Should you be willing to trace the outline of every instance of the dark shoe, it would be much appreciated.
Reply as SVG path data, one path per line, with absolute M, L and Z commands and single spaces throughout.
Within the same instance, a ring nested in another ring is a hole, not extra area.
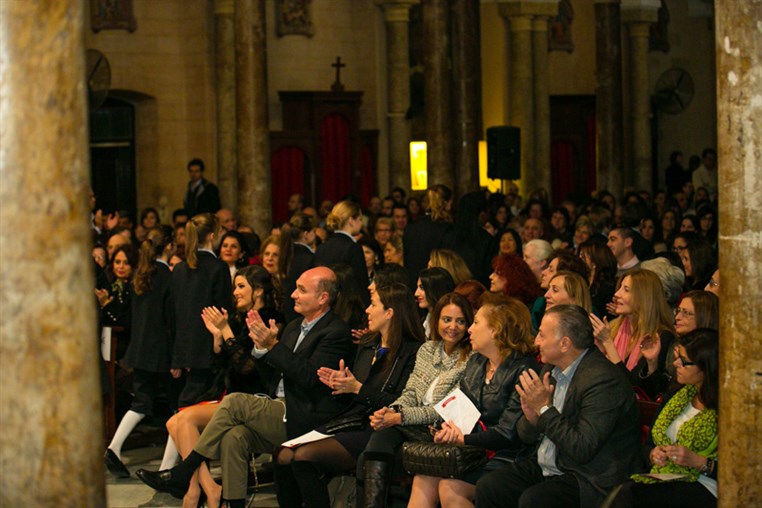
M 151 471 L 143 469 L 139 469 L 136 473 L 137 477 L 144 483 L 158 491 L 168 493 L 177 498 L 182 499 L 187 491 L 189 486 L 187 480 L 185 482 L 173 477 L 173 470 Z
M 113 450 L 107 448 L 104 457 L 106 466 L 109 472 L 118 478 L 130 478 L 130 472 L 122 462 Z

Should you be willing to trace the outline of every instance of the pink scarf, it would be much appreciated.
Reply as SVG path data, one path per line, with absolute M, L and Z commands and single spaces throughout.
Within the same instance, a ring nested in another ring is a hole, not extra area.
M 642 338 L 637 341 L 628 357 L 627 352 L 628 345 L 632 337 L 632 328 L 628 317 L 624 317 L 614 340 L 614 344 L 618 354 L 625 363 L 627 370 L 631 371 L 636 367 L 641 355 L 640 347 L 639 346 L 642 341 Z

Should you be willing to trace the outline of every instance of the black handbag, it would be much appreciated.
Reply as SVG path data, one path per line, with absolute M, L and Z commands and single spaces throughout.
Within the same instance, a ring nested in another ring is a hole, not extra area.
M 369 416 L 364 413 L 354 413 L 344 416 L 336 417 L 325 424 L 325 432 L 329 434 L 335 434 L 341 432 L 364 430 L 369 424 Z
M 486 450 L 475 446 L 428 442 L 408 441 L 403 444 L 402 449 L 403 467 L 410 475 L 419 474 L 443 478 L 460 478 L 468 472 L 486 463 L 488 459 Z

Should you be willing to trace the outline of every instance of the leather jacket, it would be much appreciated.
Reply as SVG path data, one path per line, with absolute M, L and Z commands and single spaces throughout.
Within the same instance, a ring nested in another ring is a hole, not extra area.
M 527 454 L 531 449 L 519 439 L 516 424 L 523 414 L 518 394 L 515 389 L 520 374 L 530 368 L 540 372 L 534 355 L 524 355 L 515 351 L 500 364 L 489 383 L 485 383 L 488 359 L 477 353 L 470 358 L 460 385 L 461 389 L 474 403 L 481 412 L 481 421 L 486 427 L 486 432 L 478 423 L 471 433 L 464 436 L 464 444 L 478 446 L 495 451 L 501 456 L 513 458 Z

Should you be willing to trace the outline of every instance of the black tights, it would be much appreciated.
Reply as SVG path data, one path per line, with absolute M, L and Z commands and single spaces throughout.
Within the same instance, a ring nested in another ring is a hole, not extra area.
M 328 474 L 341 473 L 353 469 L 355 462 L 350 453 L 335 439 L 329 438 L 299 446 L 295 449 L 283 448 L 276 453 L 276 488 L 279 505 L 285 507 L 299 507 L 303 504 L 309 508 L 328 508 L 330 504 L 327 486 Z

